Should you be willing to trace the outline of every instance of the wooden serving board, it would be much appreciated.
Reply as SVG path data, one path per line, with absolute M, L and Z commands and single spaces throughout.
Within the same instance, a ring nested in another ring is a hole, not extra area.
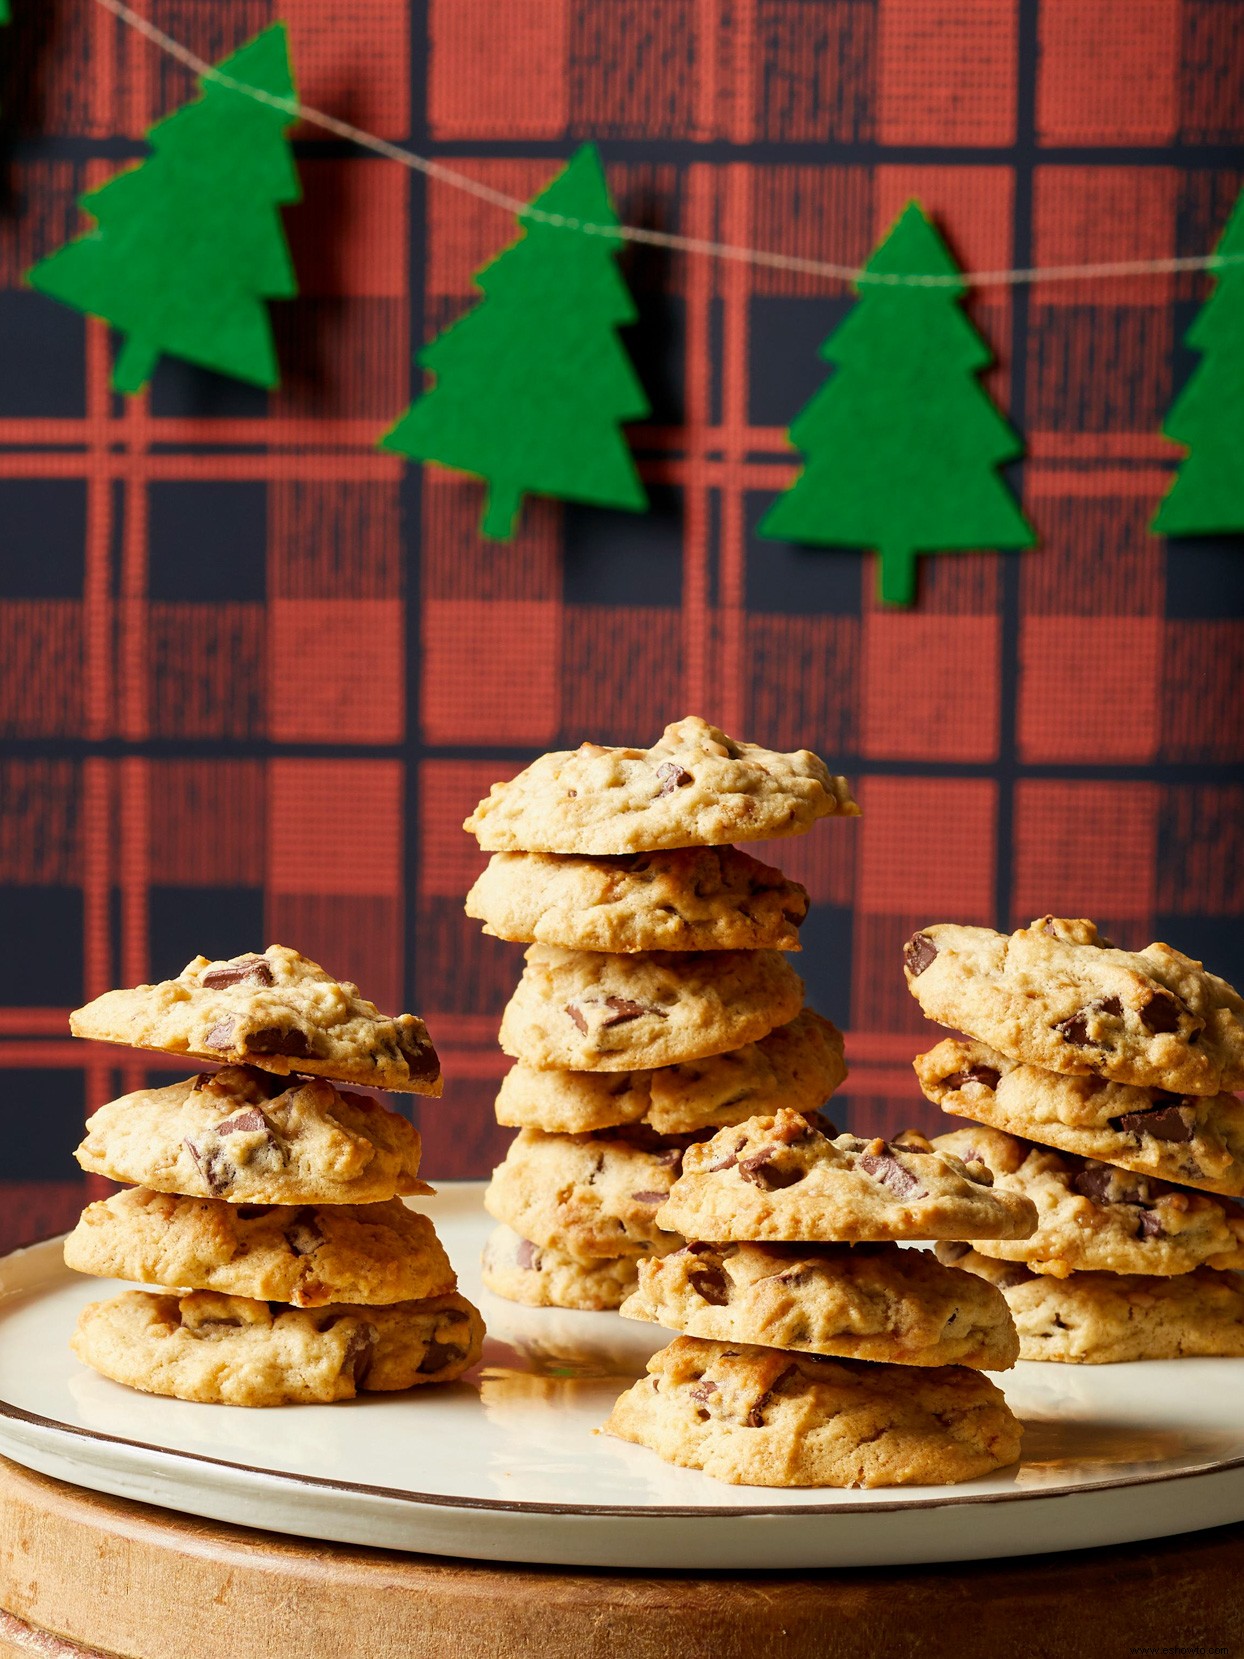
M 1244 1646 L 1244 1525 L 1124 1548 L 955 1566 L 783 1574 L 623 1574 L 493 1566 L 301 1541 L 197 1520 L 74 1488 L 0 1460 L 0 1648 L 0 1659 L 374 1659 L 829 1659 L 915 1659 L 1106 1659 L 1137 1644 L 1239 1654 Z

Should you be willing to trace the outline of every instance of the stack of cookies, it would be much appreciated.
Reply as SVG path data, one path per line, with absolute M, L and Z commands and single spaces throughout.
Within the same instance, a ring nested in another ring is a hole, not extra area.
M 734 740 L 698 717 L 672 724 L 650 750 L 584 744 L 576 751 L 544 755 L 511 782 L 496 785 L 465 825 L 494 856 L 467 898 L 467 912 L 498 938 L 528 943 L 525 972 L 501 1022 L 500 1044 L 515 1060 L 495 1103 L 499 1122 L 520 1130 L 484 1199 L 499 1226 L 485 1249 L 484 1282 L 496 1294 L 533 1306 L 614 1309 L 635 1288 L 639 1263 L 677 1248 L 683 1240 L 656 1219 L 690 1145 L 719 1128 L 786 1104 L 814 1113 L 845 1077 L 841 1036 L 829 1022 L 803 1006 L 803 984 L 782 953 L 796 950 L 808 900 L 803 888 L 730 844 L 803 832 L 823 816 L 857 814 L 846 783 L 807 750 L 785 755 Z
M 66 1261 L 78 1271 L 162 1287 L 158 1292 L 132 1291 L 84 1308 L 72 1343 L 79 1358 L 104 1375 L 143 1391 L 194 1401 L 251 1406 L 338 1401 L 362 1391 L 390 1391 L 456 1379 L 478 1359 L 484 1330 L 477 1310 L 456 1292 L 456 1277 L 430 1221 L 401 1203 L 402 1196 L 432 1191 L 418 1179 L 420 1140 L 412 1125 L 369 1095 L 338 1090 L 337 1082 L 435 1096 L 441 1092 L 440 1064 L 422 1022 L 413 1015 L 384 1016 L 356 990 L 290 949 L 275 947 L 221 962 L 196 957 L 175 980 L 107 993 L 71 1016 L 74 1035 L 219 1062 L 222 1067 L 164 1087 L 138 1090 L 99 1109 L 76 1156 L 84 1169 L 135 1186 L 87 1208 L 65 1246 Z
M 606 1431 L 730 1483 L 772 1486 L 881 1486 L 938 1484 L 968 1480 L 1016 1461 L 1021 1431 L 1001 1392 L 982 1372 L 1011 1368 L 1019 1352 L 1015 1328 L 1002 1294 L 983 1280 L 895 1241 L 1024 1237 L 1037 1218 L 1029 1199 L 994 1187 L 987 1171 L 903 1137 L 893 1142 L 829 1135 L 802 1113 L 781 1108 L 690 1148 L 658 1220 L 692 1241 L 663 1259 L 641 1262 L 638 1288 L 620 1311 L 684 1333 L 652 1357 L 645 1376 L 617 1400 Z
M 1040 1216 L 1036 1232 L 1023 1240 L 938 1247 L 942 1259 L 970 1269 L 1000 1287 L 1014 1313 L 1024 1359 L 1088 1363 L 1244 1353 L 1244 1215 L 1234 1201 L 1244 1195 L 1244 1104 L 1230 1091 L 1244 1086 L 1244 1002 L 1229 984 L 1163 943 L 1132 954 L 1112 947 L 1089 921 L 1046 916 L 1008 937 L 981 927 L 938 925 L 915 935 L 904 948 L 907 984 L 926 1015 L 967 1035 L 948 1037 L 914 1061 L 923 1092 L 948 1113 L 982 1123 L 939 1137 L 934 1147 L 989 1167 L 998 1188 L 1031 1197 Z

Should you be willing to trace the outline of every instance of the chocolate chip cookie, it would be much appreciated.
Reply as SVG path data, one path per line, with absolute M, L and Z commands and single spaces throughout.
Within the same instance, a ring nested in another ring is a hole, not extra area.
M 824 816 L 859 814 L 845 779 L 831 776 L 823 762 L 807 750 L 784 754 L 735 740 L 696 716 L 668 726 L 659 742 L 649 750 L 584 743 L 578 750 L 544 754 L 511 781 L 496 784 L 463 825 L 485 850 L 604 855 L 745 842 L 800 833 Z
M 1112 1082 L 1096 1074 L 1069 1076 L 1013 1061 L 983 1043 L 947 1038 L 913 1062 L 924 1094 L 944 1110 L 1068 1152 L 1114 1164 L 1131 1171 L 1229 1196 L 1244 1196 L 1244 1103 L 1234 1094 L 1184 1095 Z
M 1028 1264 L 1035 1272 L 1062 1277 L 1081 1270 L 1165 1276 L 1186 1273 L 1201 1265 L 1224 1269 L 1244 1270 L 1244 1211 L 1195 1192 L 1103 1163 L 1042 1147 L 997 1130 L 977 1125 L 940 1136 L 931 1143 L 937 1152 L 953 1154 L 966 1164 L 981 1162 L 993 1173 L 995 1189 L 1016 1192 L 1032 1200 L 1038 1211 L 1038 1231 L 1022 1241 L 976 1241 L 980 1254 Z
M 499 1042 L 506 1053 L 539 1069 L 630 1071 L 678 1064 L 740 1047 L 795 1019 L 803 1002 L 803 983 L 782 954 L 775 951 L 617 954 L 575 951 L 537 944 L 527 950 L 525 971 L 502 1019 Z
M 219 1198 L 235 1204 L 366 1204 L 432 1190 L 419 1180 L 420 1138 L 409 1122 L 368 1095 L 340 1091 L 325 1079 L 283 1079 L 251 1067 L 228 1067 L 162 1087 L 139 1090 L 104 1105 L 88 1120 L 86 1137 L 75 1156 L 86 1171 L 165 1192 Z
M 294 1071 L 393 1091 L 440 1095 L 442 1087 L 439 1060 L 422 1021 L 412 1014 L 384 1015 L 349 982 L 337 981 L 320 966 L 286 947 L 272 944 L 262 955 L 253 953 L 218 962 L 197 956 L 175 980 L 107 992 L 70 1016 L 71 1031 L 79 1037 L 192 1056 L 222 1063 L 249 1064 L 284 1076 Z
M 607 1433 L 648 1447 L 668 1461 L 734 1484 L 772 1487 L 937 1485 L 969 1480 L 1017 1461 L 1022 1430 L 997 1387 L 978 1371 L 956 1366 L 923 1368 L 835 1359 L 681 1336 L 649 1360 L 648 1374 L 619 1398 L 605 1427 Z
M 333 1402 L 364 1392 L 395 1391 L 457 1379 L 477 1361 L 482 1347 L 483 1323 L 474 1307 L 457 1292 L 428 1300 L 375 1306 L 339 1304 L 313 1309 L 298 1309 L 210 1291 L 159 1294 L 133 1291 L 83 1308 L 71 1345 L 79 1359 L 105 1376 L 144 1392 L 191 1401 L 254 1407 Z
M 664 1257 L 638 1262 L 638 1288 L 621 1307 L 624 1317 L 646 1320 L 701 1338 L 872 1361 L 922 1366 L 963 1365 L 978 1369 L 1005 1370 L 1018 1358 L 1018 1342 L 1005 1300 L 996 1290 L 982 1297 L 983 1280 L 942 1266 L 930 1252 L 887 1243 L 821 1245 L 693 1242 Z
M 939 924 L 913 935 L 903 950 L 908 987 L 928 1018 L 957 1028 L 1015 1060 L 1071 1075 L 1096 1075 L 1120 1083 L 1184 1094 L 1210 1095 L 1244 1086 L 1244 1002 L 1230 985 L 1169 946 L 1157 942 L 1134 954 L 1110 948 L 1098 938 L 1093 923 L 1045 917 L 1007 937 L 986 928 Z
M 806 1007 L 794 1020 L 742 1048 L 669 1067 L 627 1072 L 546 1071 L 518 1062 L 503 1079 L 496 1103 L 496 1118 L 502 1125 L 574 1134 L 643 1121 L 659 1134 L 674 1134 L 733 1124 L 786 1106 L 805 1113 L 817 1110 L 847 1078 L 842 1036 L 831 1022 Z
M 538 1246 L 502 1224 L 491 1233 L 482 1255 L 482 1280 L 486 1289 L 505 1299 L 531 1306 L 603 1311 L 616 1309 L 637 1285 L 637 1256 L 580 1259 L 559 1248 Z
M 65 1264 L 79 1272 L 178 1289 L 212 1290 L 229 1295 L 315 1308 L 330 1303 L 395 1303 L 438 1297 L 456 1289 L 456 1276 L 429 1220 L 395 1199 L 368 1205 L 306 1206 L 229 1205 L 214 1199 L 188 1198 L 137 1188 L 89 1205 L 65 1243 Z
M 657 1217 L 660 1226 L 693 1239 L 716 1241 L 813 1242 L 954 1238 L 1023 1238 L 1034 1232 L 1038 1216 L 1030 1199 L 993 1188 L 990 1172 L 979 1164 L 967 1167 L 959 1159 L 896 1143 L 844 1135 L 831 1139 L 803 1115 L 784 1108 L 771 1117 L 756 1118 L 686 1148 L 680 1173 Z
M 604 857 L 527 853 L 496 853 L 467 896 L 466 914 L 485 923 L 484 932 L 509 941 L 536 942 L 573 949 L 615 952 L 800 949 L 798 929 L 809 909 L 807 891 L 775 869 L 731 847 L 703 847 Z
M 530 1128 L 519 1133 L 483 1195 L 487 1212 L 539 1247 L 558 1249 L 582 1261 L 594 1258 L 659 1253 L 679 1246 L 681 1239 L 658 1226 L 655 1218 L 681 1165 L 684 1147 L 676 1142 L 668 1144 L 640 1127 L 586 1136 L 549 1135 Z
M 1107 1363 L 1187 1357 L 1244 1356 L 1244 1275 L 1202 1267 L 1179 1276 L 1157 1277 L 1101 1272 L 1076 1273 L 1065 1279 L 1033 1273 L 1023 1264 L 997 1261 L 956 1242 L 937 1245 L 938 1259 L 981 1275 L 1003 1291 L 1019 1332 L 1021 1359 L 1073 1363 Z

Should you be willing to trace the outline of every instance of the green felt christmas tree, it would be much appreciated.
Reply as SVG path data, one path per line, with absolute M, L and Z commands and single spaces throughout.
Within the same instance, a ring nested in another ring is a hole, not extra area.
M 821 348 L 820 355 L 838 368 L 790 425 L 790 441 L 805 455 L 804 469 L 763 518 L 758 533 L 773 539 L 876 550 L 881 557 L 880 598 L 891 604 L 910 605 L 915 597 L 915 556 L 924 552 L 1029 547 L 1035 538 L 1009 488 L 994 469 L 1020 454 L 1023 445 L 975 378 L 993 358 L 958 304 L 965 287 L 959 281 L 939 288 L 864 284 L 857 305 Z M 869 261 L 867 272 L 956 275 L 959 269 L 944 242 L 918 204 L 911 201 Z
M 1151 527 L 1157 533 L 1171 536 L 1244 531 L 1244 262 L 1220 270 L 1212 294 L 1196 316 L 1185 339 L 1202 357 L 1168 414 L 1162 431 L 1188 450 L 1170 490 L 1160 505 Z M 1241 192 L 1215 251 L 1222 255 L 1244 256 L 1244 196 Z
M 420 351 L 416 361 L 436 379 L 380 441 L 383 448 L 478 476 L 489 486 L 481 531 L 491 538 L 510 538 L 525 493 L 640 511 L 648 504 L 620 426 L 646 416 L 650 405 L 615 330 L 634 321 L 637 313 L 614 259 L 620 239 L 528 219 L 518 240 L 474 276 L 484 299 Z M 612 226 L 617 222 L 596 148 L 586 144 L 531 205 L 583 223 Z
M 125 336 L 112 379 L 118 391 L 135 392 L 149 379 L 162 352 L 268 388 L 280 377 L 265 298 L 289 298 L 298 291 L 278 205 L 299 200 L 298 178 L 285 134 L 294 117 L 204 76 L 200 96 L 151 128 L 152 157 L 83 197 L 80 205 L 98 221 L 96 228 L 53 253 L 27 274 L 32 286 L 77 309 L 107 320 Z M 284 26 L 276 23 L 217 66 L 232 78 L 283 99 L 295 96 Z

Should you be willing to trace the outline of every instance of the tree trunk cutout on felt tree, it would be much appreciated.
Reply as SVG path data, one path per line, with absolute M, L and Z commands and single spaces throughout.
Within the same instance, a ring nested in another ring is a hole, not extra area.
M 646 510 L 648 500 L 620 427 L 649 414 L 649 402 L 616 331 L 638 315 L 615 261 L 619 237 L 524 219 L 520 238 L 474 276 L 484 298 L 419 352 L 416 361 L 436 379 L 380 441 L 382 448 L 480 477 L 488 484 L 481 533 L 497 540 L 511 537 L 524 494 L 531 494 L 636 511 Z M 617 225 L 597 150 L 587 143 L 531 205 L 584 224 Z
M 53 253 L 27 273 L 34 288 L 113 325 L 125 336 L 112 375 L 117 391 L 135 393 L 148 381 L 162 352 L 270 389 L 280 382 L 266 298 L 290 298 L 298 291 L 279 206 L 301 198 L 296 169 L 285 134 L 295 117 L 205 76 L 200 79 L 201 95 L 149 129 L 153 156 L 82 197 L 81 206 L 98 221 L 96 228 Z M 284 25 L 275 23 L 220 63 L 221 72 L 281 100 L 295 97 Z
M 933 288 L 861 283 L 859 301 L 819 351 L 838 370 L 811 398 L 789 428 L 790 442 L 804 454 L 804 468 L 762 519 L 758 533 L 770 539 L 876 550 L 880 556 L 880 597 L 889 604 L 911 605 L 915 595 L 917 554 L 932 552 L 1026 548 L 1036 540 L 1014 496 L 995 468 L 1022 453 L 1022 443 L 975 378 L 993 361 L 991 352 L 961 309 L 962 281 Z M 864 268 L 871 274 L 918 273 L 953 276 L 960 272 L 944 241 L 917 203 L 911 201 Z
M 1244 531 L 1244 262 L 1218 271 L 1213 292 L 1198 313 L 1186 335 L 1186 341 L 1202 358 L 1167 414 L 1163 433 L 1188 450 L 1168 494 L 1159 506 L 1151 527 L 1158 534 L 1175 536 Z M 1244 256 L 1244 196 L 1241 192 L 1215 250 L 1220 255 Z

